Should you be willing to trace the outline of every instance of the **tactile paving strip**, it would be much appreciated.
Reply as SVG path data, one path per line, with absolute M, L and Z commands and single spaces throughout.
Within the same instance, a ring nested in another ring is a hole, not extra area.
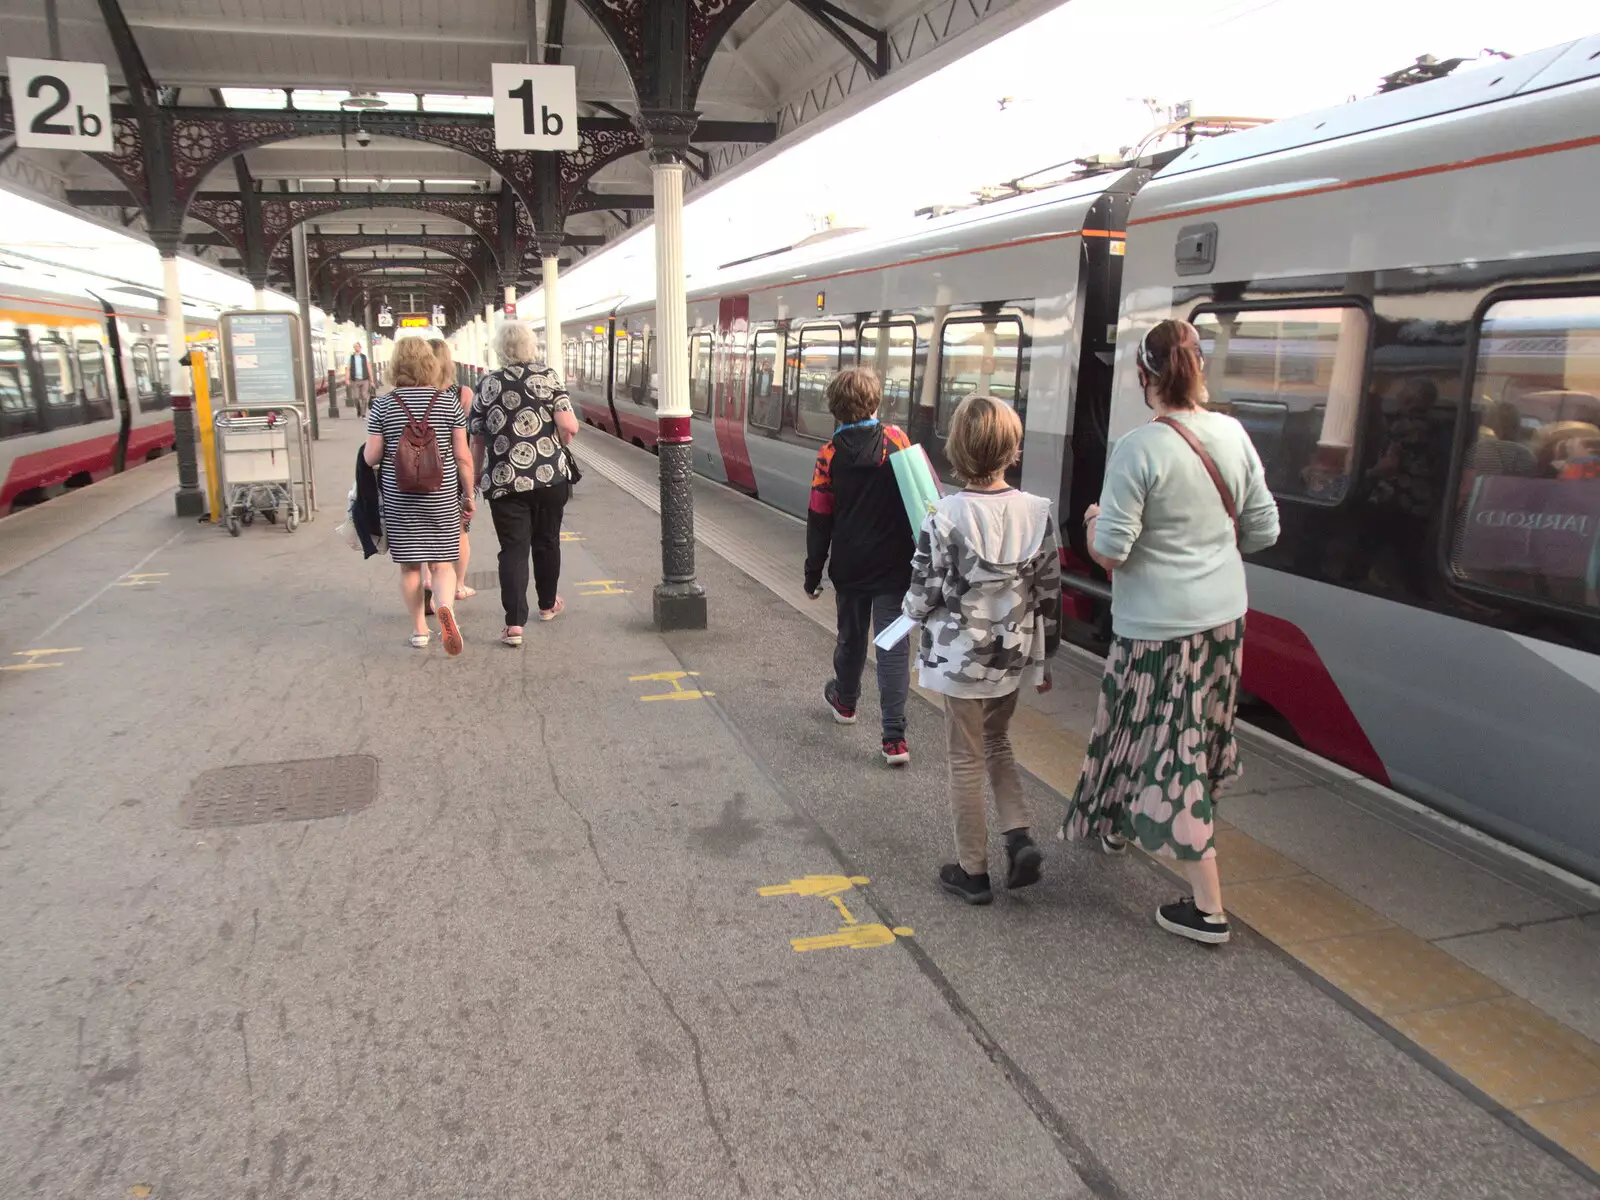
M 181 807 L 181 821 L 187 828 L 217 828 L 286 821 L 313 820 L 364 810 L 377 797 L 378 759 L 364 754 L 295 761 L 243 765 L 207 771 L 196 778 Z

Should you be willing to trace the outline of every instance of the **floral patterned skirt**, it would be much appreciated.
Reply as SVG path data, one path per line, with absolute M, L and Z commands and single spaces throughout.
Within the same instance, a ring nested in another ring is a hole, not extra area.
M 1233 729 L 1242 656 L 1243 619 L 1188 637 L 1157 642 L 1115 638 L 1107 659 L 1091 741 L 1062 830 L 1069 840 L 1116 833 L 1150 851 L 1170 858 L 1193 861 L 1215 857 L 1213 813 L 1215 790 L 1241 774 Z

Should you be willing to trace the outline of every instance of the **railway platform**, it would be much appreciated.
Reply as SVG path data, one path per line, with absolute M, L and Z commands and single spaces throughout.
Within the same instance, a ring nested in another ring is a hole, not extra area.
M 532 627 L 520 652 L 500 647 L 489 523 L 476 534 L 462 657 L 410 650 L 391 563 L 352 554 L 334 534 L 360 429 L 346 419 L 326 423 L 317 453 L 322 512 L 292 535 L 259 523 L 238 538 L 174 517 L 163 486 L 99 485 L 0 524 L 0 702 L 7 749 L 0 793 L 0 1055 L 5 1084 L 0 1169 L 15 1195 L 47 1197 L 886 1197 L 929 1196 L 1590 1198 L 1600 1196 L 1600 898 L 1589 888 L 1256 733 L 1247 734 L 1247 778 L 1222 804 L 1224 892 L 1240 933 L 1216 952 L 1162 935 L 1150 917 L 1176 884 L 1149 859 L 1113 860 L 1050 840 L 1044 883 L 983 910 L 952 903 L 933 882 L 950 849 L 940 719 L 932 697 L 912 698 L 909 769 L 882 766 L 868 688 L 860 727 L 835 727 L 819 698 L 832 642 L 830 611 L 799 592 L 803 527 L 781 513 L 697 479 L 698 569 L 711 601 L 708 631 L 656 633 L 649 592 L 659 573 L 654 456 L 585 430 L 576 447 L 587 474 L 567 512 L 562 618 Z M 1029 696 L 1014 729 L 1040 831 L 1052 832 L 1075 778 L 1096 690 L 1094 661 L 1064 649 L 1051 696 Z

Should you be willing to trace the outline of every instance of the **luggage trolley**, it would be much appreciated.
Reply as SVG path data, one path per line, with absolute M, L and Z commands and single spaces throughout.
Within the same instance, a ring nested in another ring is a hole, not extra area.
M 219 468 L 219 491 L 229 534 L 239 537 L 241 527 L 252 524 L 257 512 L 274 524 L 282 511 L 284 529 L 293 534 L 305 512 L 301 497 L 306 494 L 306 483 L 295 459 L 301 457 L 301 415 L 295 407 L 286 406 L 265 411 L 232 408 L 214 418 Z

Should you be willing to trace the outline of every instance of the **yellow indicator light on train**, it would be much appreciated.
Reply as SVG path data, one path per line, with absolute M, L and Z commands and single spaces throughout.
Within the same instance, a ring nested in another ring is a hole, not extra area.
M 1112 240 L 1109 244 L 1109 253 L 1113 256 L 1125 256 L 1125 251 L 1126 243 L 1122 240 Z
M 593 333 L 600 335 L 604 335 L 606 331 L 606 327 L 603 325 L 597 325 L 593 327 Z
M 820 312 L 824 310 L 825 304 L 825 293 L 819 291 L 816 295 L 816 309 Z

